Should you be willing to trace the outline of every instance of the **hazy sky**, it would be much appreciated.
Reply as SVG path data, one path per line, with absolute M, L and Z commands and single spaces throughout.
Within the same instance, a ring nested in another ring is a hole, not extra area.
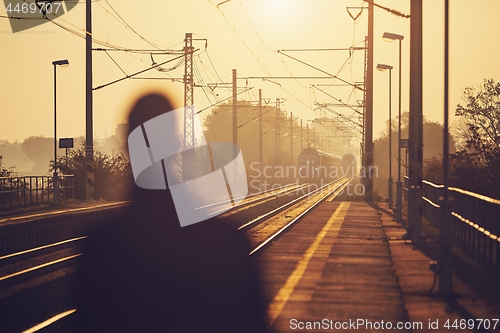
M 219 82 L 230 82 L 232 69 L 238 69 L 238 86 L 254 88 L 238 96 L 247 100 L 256 100 L 259 88 L 273 104 L 276 98 L 285 98 L 284 108 L 307 122 L 321 113 L 313 111 L 315 102 L 335 102 L 332 98 L 310 85 L 323 84 L 319 88 L 348 104 L 354 104 L 362 98 L 361 92 L 339 85 L 341 81 L 328 79 L 304 80 L 277 80 L 245 79 L 254 76 L 326 76 L 320 72 L 274 52 L 281 49 L 342 48 L 362 46 L 367 30 L 367 9 L 355 22 L 348 14 L 346 7 L 358 7 L 364 4 L 359 0 L 233 0 L 216 7 L 221 0 L 170 0 L 166 1 L 96 0 L 93 4 L 93 36 L 100 41 L 124 48 L 143 49 L 182 49 L 185 32 L 192 32 L 196 38 L 206 38 L 208 42 L 195 40 L 196 83 L 203 85 Z M 53 60 L 68 59 L 71 66 L 57 70 L 58 94 L 58 137 L 76 137 L 85 133 L 85 40 L 50 23 L 13 34 L 7 18 L 0 21 L 0 72 L 2 76 L 0 94 L 0 139 L 21 141 L 32 135 L 53 136 Z M 500 30 L 500 0 L 453 0 L 450 6 L 451 114 L 459 101 L 464 87 L 480 85 L 485 77 L 500 80 L 498 60 L 500 41 L 497 35 Z M 183 100 L 183 84 L 174 79 L 183 76 L 182 67 L 167 73 L 152 70 L 137 77 L 146 78 L 175 78 L 171 80 L 125 80 L 94 92 L 94 132 L 97 139 L 114 134 L 116 124 L 124 121 L 131 103 L 145 90 L 152 89 L 167 91 L 181 107 Z M 443 52 L 444 0 L 426 0 L 424 4 L 424 114 L 430 120 L 443 122 Z M 409 19 L 400 18 L 376 7 L 375 12 L 375 40 L 374 63 L 393 64 L 393 112 L 397 112 L 398 43 L 382 42 L 381 35 L 386 31 L 404 35 L 402 64 L 402 110 L 408 110 L 409 36 Z M 285 52 L 348 82 L 358 82 L 363 80 L 363 51 L 354 51 L 350 58 L 348 51 Z M 151 55 L 111 51 L 94 53 L 94 88 L 125 76 L 113 60 L 129 75 L 144 69 L 152 64 Z M 374 132 L 377 137 L 387 121 L 388 74 L 374 70 Z M 232 91 L 220 84 L 215 88 L 195 88 L 195 104 L 199 110 L 230 96 Z M 56 22 L 81 34 L 85 26 L 85 7 L 83 1 Z M 376 0 L 378 4 L 410 14 L 410 0 Z M 169 55 L 153 55 L 156 64 L 171 59 Z M 348 116 L 353 113 L 344 107 L 331 107 Z M 152 43 L 154 47 L 135 34 L 133 30 Z M 112 8 L 127 22 L 128 26 L 122 22 Z M 2 6 L 0 15 L 7 14 Z M 175 61 L 164 66 L 169 69 Z

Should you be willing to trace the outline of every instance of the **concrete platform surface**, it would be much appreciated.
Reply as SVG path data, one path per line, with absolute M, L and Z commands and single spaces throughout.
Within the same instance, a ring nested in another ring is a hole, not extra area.
M 268 304 L 267 313 L 273 332 L 373 332 L 468 331 L 462 327 L 474 327 L 474 331 L 484 331 L 485 321 L 480 329 L 480 319 L 489 319 L 491 332 L 500 331 L 500 323 L 497 323 L 495 331 L 491 329 L 499 315 L 494 313 L 485 303 L 477 299 L 471 289 L 457 281 L 460 297 L 448 300 L 429 292 L 434 280 L 433 272 L 429 270 L 429 258 L 410 244 L 405 244 L 401 237 L 405 231 L 402 225 L 392 221 L 392 216 L 378 209 L 377 205 L 361 202 L 335 201 L 323 203 L 259 257 L 257 262 L 261 270 Z
M 113 202 L 99 201 L 76 201 L 60 205 L 49 205 L 25 207 L 14 209 L 0 211 L 0 227 L 11 224 L 27 222 L 39 219 L 46 218 L 68 214 L 83 213 L 97 210 L 108 209 L 129 204 L 130 201 Z

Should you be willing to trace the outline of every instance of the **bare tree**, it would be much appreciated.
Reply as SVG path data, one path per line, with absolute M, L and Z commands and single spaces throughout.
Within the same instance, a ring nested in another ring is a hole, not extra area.
M 465 87 L 462 98 L 466 104 L 458 104 L 454 115 L 465 118 L 465 130 L 476 131 L 481 139 L 483 145 L 494 147 L 500 147 L 500 83 L 495 83 L 493 79 L 485 79 L 478 93 L 474 87 Z

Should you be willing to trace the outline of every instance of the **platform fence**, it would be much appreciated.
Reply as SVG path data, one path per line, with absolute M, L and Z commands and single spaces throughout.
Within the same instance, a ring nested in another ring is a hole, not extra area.
M 15 177 L 0 177 L 0 210 L 5 209 L 33 205 L 39 205 L 48 204 L 54 201 L 53 176 L 17 176 Z M 58 175 L 60 200 L 65 200 L 74 199 L 74 175 Z
M 453 240 L 456 245 L 474 261 L 483 267 L 498 278 L 500 275 L 500 200 L 495 199 L 459 188 L 449 187 L 449 195 L 452 199 L 451 220 L 453 224 Z M 423 202 L 423 216 L 429 221 L 431 225 L 439 228 L 441 219 L 441 206 L 440 204 L 443 199 L 443 192 L 444 186 L 435 184 L 431 182 L 422 180 Z

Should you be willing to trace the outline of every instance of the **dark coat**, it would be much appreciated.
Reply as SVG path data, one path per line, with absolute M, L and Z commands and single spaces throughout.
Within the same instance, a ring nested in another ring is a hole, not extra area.
M 134 187 L 133 203 L 127 213 L 115 221 L 103 221 L 107 226 L 92 232 L 86 241 L 82 257 L 83 262 L 78 277 L 78 308 L 76 314 L 78 332 L 87 333 L 133 332 L 246 333 L 266 332 L 265 317 L 259 283 L 253 263 L 248 255 L 250 251 L 248 242 L 243 233 L 230 227 L 215 219 L 201 222 L 187 227 L 180 227 L 171 195 L 169 190 L 146 190 Z M 132 130 L 145 121 L 171 109 L 167 100 L 155 94 L 139 100 L 129 118 Z
M 248 254 L 250 250 L 246 238 L 242 233 L 216 221 L 207 221 L 181 228 L 178 223 L 175 210 L 160 198 L 167 199 L 168 191 L 144 191 L 142 200 L 134 203 L 128 215 L 90 236 L 83 252 L 83 263 L 79 280 L 80 297 L 77 314 L 79 332 L 214 332 L 223 333 L 265 332 L 265 321 L 258 281 L 253 264 Z M 146 192 L 157 192 L 151 196 Z

